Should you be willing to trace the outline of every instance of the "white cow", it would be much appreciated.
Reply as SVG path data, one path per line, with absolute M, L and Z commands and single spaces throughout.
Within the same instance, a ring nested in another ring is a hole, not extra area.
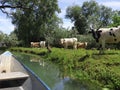
M 77 38 L 63 38 L 59 40 L 61 41 L 60 42 L 62 46 L 63 44 L 64 48 L 68 48 L 68 46 L 72 46 L 75 50 L 77 47 L 77 40 L 78 42 Z
M 116 27 L 108 28 L 100 28 L 100 29 L 95 31 L 92 27 L 91 30 L 91 32 L 93 36 L 96 41 L 97 42 L 101 44 L 102 45 L 102 49 L 106 48 L 105 47 L 105 43 L 116 43 L 120 42 L 120 26 Z
M 43 48 L 46 46 L 46 41 L 40 41 L 40 47 Z

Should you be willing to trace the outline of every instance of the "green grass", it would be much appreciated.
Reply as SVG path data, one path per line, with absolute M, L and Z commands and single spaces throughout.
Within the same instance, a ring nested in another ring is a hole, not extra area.
M 52 62 L 57 64 L 58 66 L 59 64 L 59 68 L 62 73 L 61 72 L 60 76 L 64 77 L 68 76 L 78 81 L 88 81 L 92 83 L 96 83 L 98 85 L 102 87 L 109 88 L 113 90 L 120 90 L 120 54 L 119 50 L 106 50 L 104 54 L 99 54 L 99 51 L 95 50 L 88 50 L 82 49 L 74 50 L 70 49 L 56 48 L 52 48 L 52 52 L 50 53 L 48 53 L 46 48 L 43 49 L 39 48 L 11 48 L 10 50 L 22 51 L 24 52 L 36 54 L 41 56 L 46 60 L 52 61 Z

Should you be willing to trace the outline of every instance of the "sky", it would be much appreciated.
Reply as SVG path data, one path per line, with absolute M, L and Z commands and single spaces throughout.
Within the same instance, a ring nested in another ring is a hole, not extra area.
M 77 5 L 82 6 L 83 2 L 87 1 L 91 1 L 89 0 L 58 0 L 58 4 L 60 9 L 61 9 L 61 13 L 58 14 L 59 17 L 62 18 L 63 22 L 63 25 L 61 25 L 65 28 L 69 28 L 68 29 L 72 27 L 73 25 L 69 19 L 65 19 L 66 9 L 69 5 L 70 6 Z M 4 33 L 9 35 L 14 29 L 14 25 L 11 23 L 11 19 L 9 18 L 4 14 L 0 11 L 0 31 L 2 31 Z M 101 4 L 111 8 L 114 10 L 120 10 L 120 0 L 95 0 L 100 6 Z

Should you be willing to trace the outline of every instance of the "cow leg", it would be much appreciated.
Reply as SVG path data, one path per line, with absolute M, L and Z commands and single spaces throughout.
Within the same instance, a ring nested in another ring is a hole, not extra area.
M 104 49 L 100 48 L 99 53 L 100 54 L 104 54 Z
M 103 50 L 102 49 L 102 45 L 101 43 L 98 49 L 99 50 L 99 54 L 102 54 Z
M 102 41 L 102 48 L 104 51 L 105 47 L 105 41 Z
M 67 45 L 66 43 L 65 46 L 66 50 L 68 46 Z
M 105 46 L 105 41 L 102 41 L 102 44 L 100 48 L 100 52 L 98 53 L 103 54 L 104 54 Z
M 101 43 L 97 49 L 98 50 L 102 49 L 102 46 Z
M 73 48 L 76 49 L 77 49 L 77 43 L 78 42 L 74 41 Z
M 77 45 L 73 45 L 73 49 L 76 49 L 77 47 Z

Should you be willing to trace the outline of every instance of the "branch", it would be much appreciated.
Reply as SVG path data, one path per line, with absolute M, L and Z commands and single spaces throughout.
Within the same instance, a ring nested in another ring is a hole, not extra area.
M 8 12 L 4 11 L 1 7 L 0 10 L 3 12 L 1 13 L 6 13 L 8 17 Z
M 13 8 L 13 9 L 17 8 L 26 9 L 30 9 L 28 7 L 24 7 L 20 5 L 21 6 L 15 6 L 5 5 L 1 5 L 0 8 Z
M 23 7 L 22 5 L 18 5 L 14 6 L 6 5 L 2 4 L 1 6 L 0 4 L 0 9 L 2 12 L 3 13 L 7 14 L 8 17 L 10 13 L 9 13 L 6 11 L 4 10 L 7 8 L 14 9 L 18 9 L 16 8 L 21 9 L 31 9 L 27 7 Z

